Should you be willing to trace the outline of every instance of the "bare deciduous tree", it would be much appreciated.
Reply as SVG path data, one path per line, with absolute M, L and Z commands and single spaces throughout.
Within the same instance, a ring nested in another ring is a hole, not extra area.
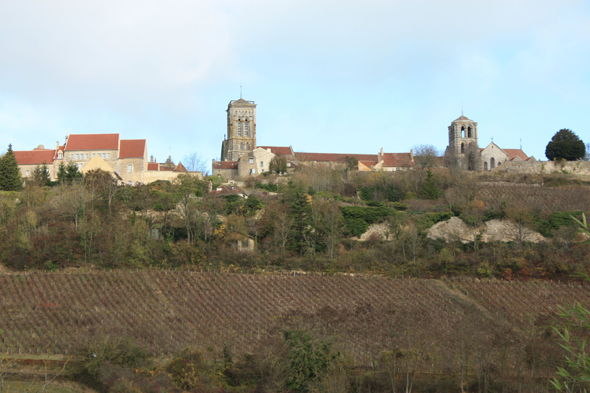
M 190 172 L 202 172 L 203 176 L 207 176 L 209 172 L 208 160 L 204 157 L 202 153 L 198 152 L 192 152 L 187 154 L 183 157 L 182 162 L 185 168 Z
M 439 155 L 438 151 L 433 145 L 421 144 L 413 148 L 414 153 L 413 153 L 417 167 L 421 169 L 431 168 L 435 165 L 436 159 Z

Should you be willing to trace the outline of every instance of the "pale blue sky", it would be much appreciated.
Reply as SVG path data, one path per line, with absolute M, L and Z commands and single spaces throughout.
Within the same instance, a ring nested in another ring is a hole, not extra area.
M 521 137 L 525 152 L 543 160 L 546 144 L 559 128 L 569 128 L 590 143 L 590 2 L 569 0 L 456 1 L 234 0 L 136 0 L 38 0 L 0 0 L 0 121 L 1 149 L 12 143 L 15 150 L 29 150 L 41 144 L 51 148 L 69 133 L 120 133 L 123 139 L 147 138 L 149 154 L 162 161 L 171 153 L 175 162 L 194 150 L 208 158 L 218 158 L 226 126 L 227 102 L 238 98 L 241 84 L 244 98 L 257 102 L 257 140 L 259 145 L 292 145 L 296 151 L 350 153 L 404 152 L 416 145 L 428 142 L 443 151 L 447 144 L 447 125 L 461 114 L 462 102 L 465 115 L 479 123 L 480 146 L 487 145 L 492 137 L 499 146 L 518 149 Z

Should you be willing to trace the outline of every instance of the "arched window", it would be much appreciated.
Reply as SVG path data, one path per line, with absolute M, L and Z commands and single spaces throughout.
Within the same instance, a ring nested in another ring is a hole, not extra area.
M 484 171 L 487 171 L 488 169 L 488 163 L 486 162 L 484 162 Z
M 244 142 L 241 142 L 240 145 L 240 150 L 244 150 Z
M 461 154 L 464 154 L 465 152 L 465 144 L 463 143 L 461 143 Z
M 472 138 L 472 132 L 471 127 L 468 127 L 468 137 L 471 138 Z
M 246 145 L 248 152 L 250 149 L 250 144 L 248 141 Z
M 490 160 L 490 169 L 494 169 L 495 167 L 495 159 L 492 157 Z
M 246 119 L 244 124 L 245 132 L 245 136 L 250 136 L 250 129 L 248 120 Z
M 242 126 L 242 122 L 240 121 L 238 121 L 238 136 L 242 136 L 243 134 Z
M 463 126 L 461 129 L 461 137 L 464 138 L 465 138 L 465 129 Z
M 58 159 L 63 159 L 63 155 L 61 151 L 58 153 Z

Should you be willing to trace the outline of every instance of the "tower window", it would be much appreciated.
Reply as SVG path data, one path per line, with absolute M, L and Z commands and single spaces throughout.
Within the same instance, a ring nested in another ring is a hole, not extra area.
M 463 143 L 461 143 L 461 154 L 464 154 L 465 152 L 465 144 Z
M 465 129 L 463 126 L 461 129 L 461 137 L 464 138 L 465 138 Z
M 242 136 L 243 134 L 243 123 L 240 121 L 238 121 L 238 136 Z
M 245 136 L 250 136 L 249 129 L 249 124 L 247 118 L 244 122 L 244 132 Z
M 244 142 L 241 142 L 240 145 L 240 150 L 244 150 Z
M 472 132 L 471 127 L 468 127 L 468 137 L 471 138 L 472 138 Z
M 248 142 L 246 143 L 247 149 L 248 150 L 250 150 L 250 143 Z

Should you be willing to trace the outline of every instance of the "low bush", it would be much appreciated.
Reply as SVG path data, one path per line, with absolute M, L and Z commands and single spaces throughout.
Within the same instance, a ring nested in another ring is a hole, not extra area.
M 368 226 L 373 223 L 381 221 L 389 216 L 397 214 L 394 210 L 384 206 L 378 206 L 380 207 L 372 206 L 365 207 L 357 206 L 347 206 L 342 208 L 342 214 L 348 230 L 350 234 L 360 237 L 367 230 Z

